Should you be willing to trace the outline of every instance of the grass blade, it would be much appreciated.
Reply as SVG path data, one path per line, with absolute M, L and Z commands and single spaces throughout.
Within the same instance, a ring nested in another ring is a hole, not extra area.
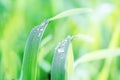
M 109 76 L 110 70 L 112 63 L 114 60 L 113 58 L 110 58 L 106 59 L 106 60 L 104 64 L 104 66 L 100 73 L 98 77 L 98 80 L 107 80 Z M 112 48 L 117 48 L 119 41 L 120 31 L 120 27 L 118 26 L 117 26 L 114 32 L 110 42 L 109 46 L 110 50 Z
M 79 34 L 72 36 L 72 40 L 73 39 L 77 38 L 86 42 L 92 42 L 90 43 L 94 42 L 94 38 L 91 36 L 82 34 Z
M 72 74 L 72 70 L 73 56 L 72 51 L 69 51 L 69 49 L 72 50 L 70 46 L 69 47 L 70 43 L 71 37 L 69 36 L 61 42 L 57 47 L 55 51 L 55 53 L 53 59 L 52 65 L 51 76 L 51 80 L 69 80 L 70 76 L 71 72 Z
M 87 62 L 94 61 L 107 58 L 118 56 L 120 56 L 120 49 L 104 49 L 106 50 L 101 50 L 89 53 L 88 53 L 85 55 L 81 57 L 76 61 L 75 60 L 74 68 L 76 68 L 79 64 Z
M 32 29 L 32 30 L 27 40 L 24 53 L 23 62 L 22 67 L 20 80 L 36 80 L 36 73 L 37 59 L 37 55 L 40 43 L 40 41 L 45 30 L 47 25 L 49 22 L 49 20 L 44 21 L 41 25 L 39 25 Z
M 75 8 L 77 9 L 72 9 L 61 13 L 57 15 L 54 17 L 50 18 L 50 20 L 54 20 L 66 17 L 72 15 L 86 12 L 91 12 L 93 10 L 89 8 Z

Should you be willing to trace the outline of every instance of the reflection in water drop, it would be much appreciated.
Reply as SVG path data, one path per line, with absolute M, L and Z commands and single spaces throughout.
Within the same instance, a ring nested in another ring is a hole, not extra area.
M 62 48 L 58 48 L 58 52 L 60 53 L 63 53 L 64 51 L 64 49 Z
M 66 42 L 67 40 L 68 39 L 63 40 Z
M 43 28 L 41 28 L 40 31 L 43 31 Z
M 42 28 L 45 24 L 45 22 L 40 25 Z
M 66 42 L 67 41 L 63 41 L 62 44 L 62 46 L 65 46 Z

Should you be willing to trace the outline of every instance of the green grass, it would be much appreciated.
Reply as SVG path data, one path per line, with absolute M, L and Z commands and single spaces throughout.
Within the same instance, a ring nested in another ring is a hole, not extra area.
M 24 54 L 23 59 L 22 67 L 21 71 L 21 75 L 20 80 L 35 80 L 36 79 L 37 69 L 37 59 L 39 47 L 41 40 L 42 37 L 47 25 L 49 22 L 49 20 L 44 21 L 42 24 L 41 24 L 32 29 L 31 33 L 30 34 L 26 43 Z
M 102 0 L 100 1 L 96 0 L 90 1 L 74 0 L 70 1 L 58 0 L 59 1 L 53 0 L 47 0 L 49 1 L 41 0 L 17 0 L 13 1 L 9 0 L 2 0 L 0 3 L 0 80 L 19 80 L 21 77 L 21 80 L 57 80 L 97 80 L 119 80 L 120 68 L 119 60 L 120 50 L 120 21 L 119 0 L 105 0 L 107 1 Z M 62 42 L 68 38 L 67 35 L 71 35 L 72 37 L 67 43 L 64 48 L 64 57 L 61 61 L 61 56 L 59 56 L 58 51 L 55 47 L 61 47 Z M 44 23 L 47 19 L 51 21 L 48 26 L 44 27 L 43 33 L 39 35 L 39 31 L 33 32 L 35 30 Z
M 69 36 L 61 42 L 60 43 L 56 48 L 53 59 L 51 71 L 51 80 L 70 80 L 70 78 L 72 74 L 72 71 L 73 67 L 72 69 L 73 63 L 73 55 L 71 46 L 70 49 L 69 49 L 71 37 Z

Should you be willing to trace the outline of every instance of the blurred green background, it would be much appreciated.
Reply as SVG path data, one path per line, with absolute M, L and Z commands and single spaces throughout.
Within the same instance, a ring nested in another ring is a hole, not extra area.
M 74 59 L 76 60 L 83 55 L 89 52 L 92 52 L 98 50 L 112 48 L 119 48 L 120 46 L 120 1 L 118 0 L 0 0 L 0 80 L 18 80 L 19 76 L 20 76 L 20 72 L 23 56 L 25 43 L 28 36 L 32 28 L 45 20 L 54 16 L 59 13 L 70 9 L 79 8 L 90 8 L 94 9 L 92 14 L 86 13 L 70 16 L 70 17 L 57 20 L 50 22 L 45 32 L 43 37 L 39 56 L 38 57 L 38 63 L 37 80 L 50 80 L 50 72 L 52 60 L 53 55 L 55 47 L 58 43 L 68 35 L 83 34 L 92 36 L 94 40 L 94 42 L 90 43 L 83 40 L 74 40 L 72 41 L 74 54 Z M 81 65 L 78 71 L 75 72 L 76 76 L 76 80 L 120 80 L 120 57 L 116 57 L 112 58 L 88 63 L 82 64 Z

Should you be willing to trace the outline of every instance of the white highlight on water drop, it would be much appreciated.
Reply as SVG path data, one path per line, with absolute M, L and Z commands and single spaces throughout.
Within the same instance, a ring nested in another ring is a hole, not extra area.
M 67 40 L 68 39 L 63 40 L 66 42 Z
M 62 48 L 58 48 L 58 50 L 56 50 L 60 53 L 63 53 L 64 51 L 64 49 Z
M 43 31 L 43 28 L 41 28 L 40 31 Z

